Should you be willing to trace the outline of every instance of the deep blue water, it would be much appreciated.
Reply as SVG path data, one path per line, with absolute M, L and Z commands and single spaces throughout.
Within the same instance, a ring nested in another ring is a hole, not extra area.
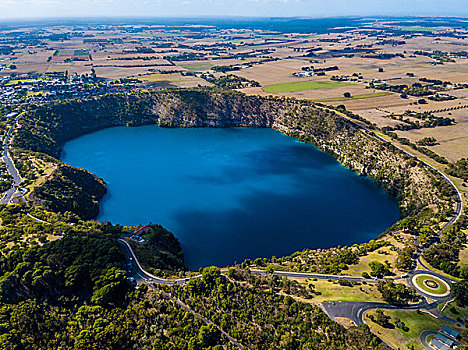
M 390 197 L 370 179 L 361 177 L 341 165 L 333 158 L 311 145 L 301 143 L 274 130 L 246 128 L 226 129 L 201 128 L 197 129 L 169 129 L 152 126 L 133 128 L 117 127 L 86 135 L 65 144 L 63 161 L 77 167 L 85 168 L 103 178 L 108 185 L 108 193 L 103 200 L 98 220 L 128 225 L 133 224 L 159 223 L 175 234 L 182 244 L 187 264 L 190 268 L 211 265 L 224 266 L 247 258 L 283 256 L 305 248 L 320 248 L 364 242 L 375 237 L 398 219 L 399 213 L 396 200 Z

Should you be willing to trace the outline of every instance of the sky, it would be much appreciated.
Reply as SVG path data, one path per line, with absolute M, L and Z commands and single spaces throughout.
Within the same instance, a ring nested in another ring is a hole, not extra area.
M 0 0 L 0 19 L 66 17 L 134 17 L 175 17 L 220 16 L 286 17 L 293 16 L 317 17 L 354 16 L 379 15 L 408 16 L 468 16 L 467 0 Z

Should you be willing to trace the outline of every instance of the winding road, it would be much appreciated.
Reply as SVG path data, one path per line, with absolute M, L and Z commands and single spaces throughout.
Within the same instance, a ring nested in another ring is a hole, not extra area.
M 155 276 L 143 269 L 130 246 L 124 239 L 118 239 L 118 242 L 122 247 L 128 262 L 130 261 L 136 281 L 169 285 L 182 285 L 188 283 L 190 279 L 197 279 L 202 278 L 201 274 L 189 277 L 177 279 L 166 279 Z M 310 273 L 303 273 L 283 271 L 275 271 L 271 273 L 263 270 L 255 269 L 251 269 L 250 272 L 254 274 L 263 275 L 276 275 L 282 277 L 301 278 L 306 279 L 339 280 L 344 280 L 357 282 L 378 283 L 378 279 L 368 279 L 360 277 L 347 276 L 329 275 Z M 221 269 L 221 273 L 224 274 L 228 272 L 227 268 Z
M 434 336 L 439 332 L 431 331 L 425 331 L 421 333 L 419 338 L 420 340 L 420 341 L 425 348 L 426 349 L 431 349 L 431 348 L 427 342 L 427 337 L 431 335 L 435 335 Z
M 3 145 L 2 159 L 6 165 L 7 170 L 9 174 L 12 178 L 12 184 L 11 188 L 6 191 L 3 196 L 1 200 L 1 204 L 9 204 L 11 199 L 17 190 L 17 187 L 21 184 L 23 180 L 19 174 L 8 152 L 8 147 L 10 138 L 18 121 L 24 113 L 23 111 L 15 118 L 13 122 L 5 136 L 4 140 Z
M 416 287 L 416 291 L 422 296 L 422 300 L 420 303 L 407 305 L 394 305 L 382 302 L 325 302 L 320 304 L 322 308 L 333 320 L 337 317 L 347 318 L 351 320 L 357 325 L 364 323 L 364 316 L 365 312 L 376 308 L 398 310 L 422 310 L 436 318 L 437 318 L 453 323 L 457 322 L 441 314 L 437 307 L 441 304 L 445 303 L 451 299 L 450 295 L 438 297 L 428 295 Z M 406 278 L 407 284 L 414 287 L 412 282 L 413 276 L 423 273 L 426 274 L 430 274 L 443 280 L 450 285 L 453 284 L 451 280 L 432 271 L 419 270 L 411 271 Z M 428 303 L 426 298 L 430 298 L 435 301 Z
M 129 264 L 130 269 L 129 270 L 132 274 L 137 284 L 144 284 L 152 289 L 156 289 L 154 284 L 161 284 L 170 285 L 185 284 L 191 279 L 189 278 L 170 280 L 157 277 L 149 273 L 142 268 L 129 244 L 124 239 L 118 239 L 117 241 L 121 246 Z M 184 303 L 179 299 L 166 292 L 159 290 L 160 293 L 166 298 L 173 301 L 183 309 L 191 313 L 196 317 L 202 320 L 206 324 L 213 323 L 224 336 L 239 349 L 245 348 L 238 341 L 213 322 L 197 312 Z M 201 278 L 201 275 L 198 275 L 190 278 Z

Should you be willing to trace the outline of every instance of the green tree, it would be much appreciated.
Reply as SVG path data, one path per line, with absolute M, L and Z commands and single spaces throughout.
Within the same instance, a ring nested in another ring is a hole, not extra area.
M 375 277 L 382 278 L 380 277 L 386 276 L 390 274 L 390 270 L 389 270 L 388 266 L 378 261 L 372 261 L 368 264 L 371 269 L 371 273 L 370 274 Z
M 468 280 L 463 280 L 463 281 L 453 284 L 453 295 L 459 305 L 463 307 L 468 305 Z

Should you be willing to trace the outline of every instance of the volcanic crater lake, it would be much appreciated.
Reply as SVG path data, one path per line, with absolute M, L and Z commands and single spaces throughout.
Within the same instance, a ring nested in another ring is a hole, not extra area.
M 71 140 L 65 144 L 62 160 L 76 167 L 84 168 L 103 178 L 108 186 L 108 192 L 102 201 L 98 220 L 127 225 L 158 223 L 174 233 L 181 243 L 187 265 L 193 269 L 210 265 L 223 266 L 249 258 L 283 256 L 305 248 L 326 248 L 364 242 L 374 238 L 399 219 L 399 211 L 396 199 L 390 197 L 369 178 L 361 177 L 341 165 L 333 158 L 309 144 L 305 144 L 272 129 L 250 128 L 161 128 L 157 126 L 119 127 L 106 129 Z

